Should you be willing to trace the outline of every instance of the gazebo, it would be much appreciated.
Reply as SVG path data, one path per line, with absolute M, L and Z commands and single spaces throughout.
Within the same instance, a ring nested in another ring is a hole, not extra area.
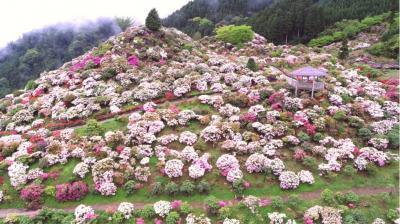
M 316 91 L 324 89 L 324 83 L 319 79 L 328 75 L 326 72 L 319 69 L 314 68 L 310 66 L 300 68 L 290 73 L 286 78 L 289 85 L 293 86 L 295 89 L 295 95 L 297 96 L 298 89 L 303 90 L 307 90 L 311 91 L 311 97 L 315 96 L 314 95 L 314 91 Z

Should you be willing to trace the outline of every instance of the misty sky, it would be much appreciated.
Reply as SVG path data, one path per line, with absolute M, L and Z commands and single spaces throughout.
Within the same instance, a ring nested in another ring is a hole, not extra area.
M 101 17 L 128 16 L 143 24 L 148 12 L 152 8 L 156 8 L 162 18 L 170 14 L 188 2 L 190 0 L 6 0 L 1 3 L 0 24 L 1 29 L 0 38 L 0 47 L 4 47 L 9 42 L 18 39 L 24 33 L 49 25 L 56 24 L 60 22 L 70 22 L 78 24 L 86 20 L 92 20 Z

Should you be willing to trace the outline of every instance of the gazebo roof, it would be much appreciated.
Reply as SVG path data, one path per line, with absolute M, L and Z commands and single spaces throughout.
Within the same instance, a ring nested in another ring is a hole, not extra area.
M 291 76 L 315 76 L 320 77 L 329 75 L 324 71 L 316 68 L 314 68 L 310 66 L 305 66 L 307 67 L 300 68 L 290 73 Z

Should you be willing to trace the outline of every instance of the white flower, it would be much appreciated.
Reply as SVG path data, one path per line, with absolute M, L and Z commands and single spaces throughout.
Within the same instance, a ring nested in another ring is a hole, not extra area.
M 169 213 L 172 208 L 170 202 L 161 200 L 161 201 L 156 202 L 153 206 L 154 210 L 156 214 L 162 217 L 164 217 L 169 214 Z
M 80 178 L 84 178 L 85 176 L 89 171 L 89 165 L 83 162 L 81 162 L 77 164 L 74 168 L 73 172 L 74 174 L 79 176 Z
M 300 182 L 299 178 L 294 172 L 290 171 L 283 171 L 279 177 L 280 185 L 280 187 L 283 189 L 293 189 L 297 188 Z
M 189 169 L 189 176 L 194 179 L 200 178 L 200 177 L 204 176 L 205 172 L 205 169 L 198 164 L 191 164 L 193 165 L 189 166 L 188 171 Z
M 301 183 L 306 183 L 313 184 L 315 182 L 314 179 L 314 178 L 311 172 L 310 171 L 302 170 L 298 173 L 299 178 Z
M 225 218 L 223 222 L 223 224 L 240 224 L 240 221 L 236 219 L 233 219 Z
M 239 162 L 234 155 L 224 154 L 217 159 L 216 164 L 220 171 L 227 174 L 230 170 L 239 168 Z
M 380 218 L 376 218 L 372 223 L 373 224 L 385 224 L 385 221 L 384 220 Z
M 284 219 L 287 217 L 286 214 L 275 212 L 271 213 L 268 213 L 268 217 L 270 220 L 270 224 L 282 224 L 284 223 Z
M 8 168 L 8 174 L 10 178 L 11 185 L 15 188 L 20 186 L 26 184 L 28 176 L 27 177 L 27 172 L 26 172 L 29 167 L 20 162 L 14 161 Z
M 132 217 L 134 210 L 134 205 L 132 203 L 126 202 L 122 202 L 118 207 L 117 211 L 122 213 L 124 215 L 125 219 L 130 219 L 128 218 Z
M 183 144 L 189 145 L 193 145 L 197 140 L 197 136 L 196 134 L 189 131 L 185 131 L 181 133 L 179 138 L 179 142 Z
M 1 203 L 4 199 L 4 194 L 2 190 L 0 190 L 0 201 Z
M 266 157 L 262 154 L 258 153 L 254 153 L 248 157 L 245 164 L 246 168 L 249 173 L 258 172 L 262 172 L 265 168 L 265 163 Z
M 238 168 L 233 169 L 229 170 L 226 177 L 228 179 L 226 180 L 233 183 L 234 181 L 235 183 L 235 181 L 243 178 L 243 174 L 241 170 Z
M 182 176 L 182 170 L 184 165 L 182 161 L 177 159 L 173 159 L 168 161 L 167 161 L 165 165 L 165 169 L 164 169 L 166 174 L 171 178 L 178 177 Z
M 259 206 L 259 202 L 260 202 L 259 198 L 255 197 L 256 196 L 248 195 L 250 196 L 246 196 L 243 201 L 244 205 L 248 208 L 249 208 L 252 213 L 255 213 L 256 212 L 256 208 Z
M 92 207 L 81 204 L 76 208 L 74 213 L 75 217 L 75 219 L 76 223 L 81 224 L 82 224 L 91 219 L 94 218 L 95 214 L 94 209 L 93 211 Z

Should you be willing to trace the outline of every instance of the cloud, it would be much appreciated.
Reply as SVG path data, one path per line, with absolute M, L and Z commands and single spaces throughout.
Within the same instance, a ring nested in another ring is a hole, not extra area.
M 148 12 L 153 8 L 157 9 L 161 17 L 166 17 L 174 11 L 178 9 L 190 0 L 33 0 L 13 0 L 11 1 L 3 1 L 1 4 L 2 11 L 0 14 L 0 27 L 2 27 L 2 33 L 0 36 L 0 47 L 4 47 L 8 42 L 16 40 L 24 33 L 50 25 L 60 23 L 71 22 L 75 24 L 83 23 L 88 20 L 92 20 L 101 17 L 130 16 L 140 23 L 143 23 Z

